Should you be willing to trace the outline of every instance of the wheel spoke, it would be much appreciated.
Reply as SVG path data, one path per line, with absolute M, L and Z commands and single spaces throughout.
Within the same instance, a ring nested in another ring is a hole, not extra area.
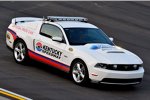
M 20 52 L 20 49 L 19 48 L 15 48 L 15 51 Z
M 20 52 L 17 56 L 17 59 L 20 59 L 21 55 Z
M 78 74 L 78 71 L 77 70 L 73 70 L 73 74 Z
M 25 48 L 23 48 L 21 52 L 24 54 L 25 54 Z
M 24 55 L 25 54 L 21 53 L 21 59 L 24 59 Z
M 81 72 L 80 75 L 83 79 L 85 75 Z
M 21 51 L 23 49 L 23 45 L 21 43 L 19 45 Z
M 80 64 L 78 62 L 77 67 L 77 68 L 80 72 L 81 71 Z
M 81 81 L 80 78 L 80 74 L 78 74 L 76 78 L 78 80 L 76 81 Z

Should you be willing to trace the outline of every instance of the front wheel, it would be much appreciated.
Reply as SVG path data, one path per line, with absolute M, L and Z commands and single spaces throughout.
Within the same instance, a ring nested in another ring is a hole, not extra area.
M 26 45 L 25 45 L 24 41 L 20 40 L 19 40 L 15 43 L 14 47 L 14 51 L 13 52 L 15 61 L 18 63 L 22 63 L 22 64 L 26 62 L 28 58 L 27 49 Z
M 86 64 L 82 61 L 78 60 L 79 61 L 75 61 L 72 65 L 71 68 L 72 66 L 71 71 L 71 75 L 74 82 L 79 85 L 82 85 L 89 82 L 89 77 L 87 68 Z

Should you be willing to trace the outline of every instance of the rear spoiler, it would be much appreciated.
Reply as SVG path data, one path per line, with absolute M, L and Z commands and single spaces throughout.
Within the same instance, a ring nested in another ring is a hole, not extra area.
M 11 22 L 13 24 L 22 23 L 27 22 L 38 21 L 42 21 L 43 19 L 42 18 L 30 17 L 16 17 L 18 18 L 13 18 Z

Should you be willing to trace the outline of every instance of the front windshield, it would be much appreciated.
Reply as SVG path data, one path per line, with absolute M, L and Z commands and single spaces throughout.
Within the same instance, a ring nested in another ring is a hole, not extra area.
M 84 45 L 88 43 L 100 43 L 114 45 L 110 40 L 105 34 L 102 30 L 94 28 L 64 28 L 64 30 L 68 39 L 68 40 L 71 46 L 72 45 Z

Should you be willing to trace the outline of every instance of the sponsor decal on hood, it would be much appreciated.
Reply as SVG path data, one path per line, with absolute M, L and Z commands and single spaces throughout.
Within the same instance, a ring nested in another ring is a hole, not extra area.
M 112 48 L 114 47 L 108 44 L 92 44 L 94 45 L 89 45 L 90 49 L 93 50 L 102 49 L 103 50 Z M 88 47 L 88 44 L 87 45 Z

